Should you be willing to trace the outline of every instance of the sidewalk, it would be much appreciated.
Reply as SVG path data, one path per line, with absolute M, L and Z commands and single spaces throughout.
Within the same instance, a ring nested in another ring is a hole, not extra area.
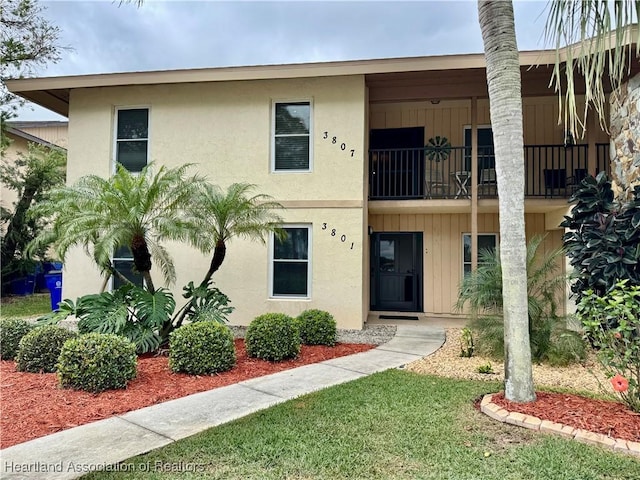
M 398 367 L 432 353 L 445 342 L 444 328 L 423 326 L 399 326 L 393 339 L 373 350 L 292 369 L 162 403 L 63 431 L 0 450 L 0 479 L 73 479 L 93 470 L 104 470 L 109 466 L 205 430 L 314 391 L 367 376 L 376 372 Z

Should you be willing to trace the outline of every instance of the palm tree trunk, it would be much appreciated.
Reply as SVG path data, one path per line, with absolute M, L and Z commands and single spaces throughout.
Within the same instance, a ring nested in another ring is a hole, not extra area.
M 610 110 L 611 140 L 612 147 L 610 152 L 611 160 L 611 168 L 612 188 L 617 199 L 624 203 L 631 201 L 634 197 L 634 188 L 640 184 L 640 107 L 640 74 L 637 74 L 626 83 L 616 92 L 612 93 L 610 100 L 611 106 Z
M 146 285 L 149 292 L 154 293 L 155 289 L 150 273 L 152 265 L 151 256 L 145 239 L 143 235 L 135 235 L 130 246 L 133 257 L 134 265 L 136 269 L 143 277 Z
M 223 239 L 219 239 L 216 244 L 214 251 L 214 254 L 211 261 L 209 269 L 202 282 L 201 285 L 206 285 L 209 281 L 214 273 L 218 270 L 223 262 L 226 255 L 226 245 Z
M 505 359 L 505 396 L 509 401 L 526 402 L 535 401 L 532 373 L 527 296 L 526 247 L 524 213 L 524 162 L 520 65 L 515 32 L 513 5 L 511 1 L 478 1 L 479 18 L 484 44 L 491 119 L 494 141 L 499 203 L 500 233 L 500 254 L 502 269 Z

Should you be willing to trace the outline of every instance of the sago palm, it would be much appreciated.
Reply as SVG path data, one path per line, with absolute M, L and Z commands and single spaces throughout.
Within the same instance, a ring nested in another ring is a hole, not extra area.
M 213 253 L 209 268 L 201 284 L 206 285 L 214 274 L 220 267 L 225 259 L 227 242 L 235 237 L 256 241 L 265 242 L 269 233 L 274 232 L 280 235 L 282 219 L 276 211 L 283 207 L 268 195 L 260 194 L 251 194 L 256 185 L 245 183 L 234 183 L 224 190 L 217 186 L 209 184 L 205 185 L 199 197 L 195 213 L 202 224 L 202 228 L 208 230 L 209 252 L 213 249 Z
M 545 361 L 561 364 L 582 359 L 584 355 L 584 344 L 577 333 L 569 331 L 565 328 L 566 320 L 558 315 L 558 299 L 563 296 L 567 278 L 559 271 L 559 262 L 563 257 L 563 249 L 557 249 L 546 255 L 538 253 L 545 236 L 534 236 L 527 246 L 527 306 L 532 357 L 536 362 Z M 501 358 L 504 354 L 504 336 L 501 263 L 499 254 L 495 251 L 482 251 L 479 267 L 465 277 L 461 283 L 456 308 L 461 311 L 468 304 L 472 319 L 470 326 L 479 334 L 478 343 L 479 351 Z
M 110 260 L 118 247 L 128 247 L 132 253 L 134 267 L 143 277 L 148 290 L 154 293 L 155 289 L 151 276 L 152 260 L 158 265 L 167 284 L 175 282 L 175 270 L 171 257 L 161 243 L 167 240 L 183 241 L 202 249 L 206 247 L 206 238 L 190 212 L 204 186 L 204 180 L 197 175 L 187 176 L 188 164 L 172 169 L 160 166 L 154 174 L 154 167 L 150 164 L 138 174 L 133 174 L 120 166 L 111 178 L 105 179 L 95 175 L 82 176 L 74 185 L 58 189 L 52 192 L 48 201 L 39 206 L 37 213 L 51 218 L 51 229 L 37 239 L 36 243 L 53 239 L 53 247 L 57 256 L 63 259 L 71 247 L 81 245 L 93 258 L 101 270 L 110 274 L 117 274 Z

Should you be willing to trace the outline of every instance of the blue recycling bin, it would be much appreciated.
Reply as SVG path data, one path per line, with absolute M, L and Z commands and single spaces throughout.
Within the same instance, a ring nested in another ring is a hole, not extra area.
M 11 281 L 11 292 L 16 295 L 24 296 L 33 294 L 34 292 L 35 281 L 36 279 L 35 275 L 26 275 L 28 276 L 18 278 Z
M 58 309 L 58 305 L 62 299 L 62 270 L 53 270 L 48 273 L 44 275 L 46 284 L 50 292 L 51 307 L 53 311 Z

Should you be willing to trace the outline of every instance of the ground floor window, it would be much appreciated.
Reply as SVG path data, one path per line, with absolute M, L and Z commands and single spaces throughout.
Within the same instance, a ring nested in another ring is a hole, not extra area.
M 478 244 L 478 252 L 480 253 L 484 251 L 494 251 L 497 247 L 497 239 L 498 237 L 496 233 L 492 233 L 488 234 L 477 234 Z M 464 275 L 468 274 L 471 270 L 472 259 L 471 236 L 470 234 L 463 234 L 463 271 Z M 481 256 L 479 254 L 478 259 L 479 265 L 482 261 Z
M 311 257 L 311 225 L 287 225 L 282 228 L 286 235 L 281 239 L 273 234 L 270 251 L 271 257 L 270 261 L 271 271 L 270 279 L 271 289 L 270 296 L 275 297 L 310 297 L 311 271 L 310 265 Z
M 112 262 L 115 269 L 126 278 L 136 285 L 142 287 L 143 285 L 143 279 L 142 275 L 134 270 L 133 256 L 128 247 L 124 246 L 125 247 L 120 247 L 115 250 Z M 126 283 L 117 275 L 112 275 L 112 288 L 114 291 Z

